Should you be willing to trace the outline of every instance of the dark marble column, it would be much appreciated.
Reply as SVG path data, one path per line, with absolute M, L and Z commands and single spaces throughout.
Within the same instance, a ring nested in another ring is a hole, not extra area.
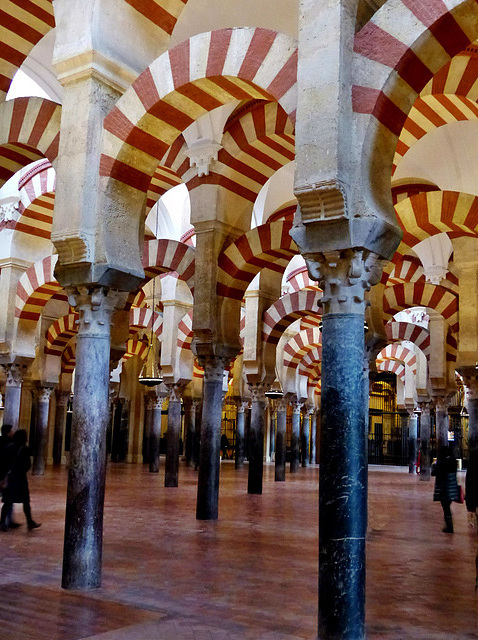
M 62 390 L 56 390 L 56 407 L 54 432 L 53 455 L 53 462 L 57 465 L 61 464 L 64 432 L 66 421 L 67 409 L 70 392 Z
M 310 411 L 307 407 L 302 417 L 301 436 L 302 464 L 302 467 L 308 467 L 309 463 L 309 459 L 310 451 L 309 453 L 310 425 Z
M 418 418 L 411 407 L 408 411 L 408 447 L 409 469 L 409 474 L 414 474 L 416 470 L 417 457 L 418 449 Z
M 316 464 L 320 464 L 320 450 L 321 434 L 321 430 L 322 418 L 321 407 L 316 412 Z
M 262 383 L 250 383 L 249 387 L 251 394 L 251 420 L 249 438 L 249 460 L 248 483 L 248 494 L 262 494 L 263 472 L 264 446 L 265 424 L 265 392 L 268 387 Z
M 193 453 L 194 439 L 195 435 L 196 413 L 195 401 L 191 397 L 183 398 L 184 412 L 185 441 L 184 452 L 184 458 L 188 467 L 194 466 Z
M 287 411 L 288 401 L 283 398 L 277 402 L 277 420 L 276 443 L 275 468 L 275 481 L 285 481 L 286 475 L 286 433 Z
M 182 386 L 176 384 L 168 385 L 169 395 L 168 418 L 168 425 L 166 437 L 165 483 L 165 487 L 178 487 L 179 459 L 181 424 L 181 398 Z
M 311 410 L 310 415 L 310 464 L 316 464 L 316 455 L 317 425 L 317 414 L 315 410 Z
M 229 363 L 229 359 L 218 356 L 203 356 L 198 359 L 204 370 L 202 415 L 201 422 L 201 433 L 196 518 L 200 520 L 218 520 L 219 481 L 220 461 L 220 447 L 222 412 L 222 391 L 224 370 Z
M 420 481 L 430 481 L 431 477 L 430 466 L 431 462 L 430 457 L 430 442 L 431 430 L 430 407 L 429 402 L 420 402 L 421 411 L 420 430 Z
M 292 426 L 290 448 L 290 472 L 295 473 L 299 470 L 300 464 L 300 420 L 302 403 L 295 400 L 290 403 L 292 407 Z
M 47 455 L 47 439 L 49 416 L 50 399 L 53 391 L 52 387 L 40 387 L 35 390 L 36 409 L 35 432 L 35 446 L 33 454 L 32 475 L 44 475 Z
M 150 453 L 151 433 L 152 413 L 154 400 L 151 396 L 145 395 L 144 398 L 144 410 L 143 433 L 143 444 L 142 448 L 143 464 L 149 464 L 151 457 Z
M 4 401 L 3 424 L 8 424 L 12 425 L 14 431 L 18 429 L 19 421 L 22 386 L 23 377 L 26 371 L 26 367 L 15 363 L 2 365 L 6 378 L 6 384 Z
M 276 402 L 273 400 L 269 402 L 269 409 L 268 413 L 269 419 L 269 436 L 270 442 L 269 449 L 270 459 L 273 460 L 275 453 L 275 436 L 277 424 L 277 419 Z
M 165 398 L 161 396 L 157 395 L 149 398 L 151 414 L 151 418 L 149 442 L 149 473 L 158 473 L 160 464 L 160 443 L 162 420 L 162 409 Z
M 468 450 L 471 451 L 478 448 L 478 397 L 475 393 L 471 393 L 469 389 L 467 389 L 468 407 L 469 420 L 468 425 Z
M 68 589 L 92 589 L 101 586 L 102 540 L 106 461 L 106 434 L 109 418 L 109 376 L 111 315 L 116 306 L 123 308 L 126 296 L 103 287 L 79 287 L 69 291 L 69 303 L 76 307 L 79 313 L 76 355 L 76 363 L 69 473 L 68 480 L 63 561 L 62 587 Z
M 236 432 L 235 455 L 235 469 L 242 468 L 244 464 L 245 438 L 245 411 L 248 407 L 248 403 L 241 400 L 237 403 Z
M 443 446 L 448 446 L 448 432 L 449 428 L 448 407 L 445 396 L 437 396 L 434 398 L 435 402 L 435 410 L 436 432 L 437 449 Z

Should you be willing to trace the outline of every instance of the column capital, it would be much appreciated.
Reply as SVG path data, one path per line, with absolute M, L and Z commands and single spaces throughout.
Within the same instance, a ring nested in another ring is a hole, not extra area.
M 245 411 L 249 406 L 249 401 L 248 401 L 241 400 L 237 401 L 237 412 L 240 413 L 244 413 Z
M 304 254 L 311 279 L 317 280 L 324 293 L 319 303 L 323 307 L 324 314 L 333 313 L 348 313 L 363 314 L 368 303 L 365 300 L 365 293 L 380 280 L 381 273 L 386 261 L 375 253 L 361 248 L 351 248 L 340 251 L 320 252 L 313 254 Z
M 184 384 L 172 383 L 174 384 L 168 384 L 164 383 L 168 390 L 168 397 L 170 402 L 181 402 L 181 396 L 185 386 Z
M 466 393 L 467 399 L 471 400 L 478 399 L 478 370 L 474 367 L 467 367 L 465 368 L 460 368 L 458 371 L 462 378 L 466 389 Z
M 294 399 L 296 400 L 290 400 L 289 402 L 292 408 L 293 413 L 295 414 L 299 414 L 301 413 L 301 409 L 303 405 L 303 403 L 298 400 Z
M 445 394 L 441 394 L 439 395 L 434 395 L 433 398 L 433 402 L 435 406 L 436 410 L 446 412 L 448 408 L 449 395 Z
M 78 310 L 79 315 L 78 328 L 82 335 L 87 335 L 91 337 L 98 337 L 110 334 L 111 317 L 114 310 L 123 308 L 129 293 L 102 286 L 95 285 L 93 286 L 88 286 L 66 287 L 69 304 Z
M 56 402 L 57 406 L 67 406 L 70 394 L 70 392 L 65 390 L 60 390 L 56 389 L 55 392 L 56 398 Z
M 230 361 L 229 357 L 224 356 L 208 355 L 198 356 L 199 364 L 204 368 L 204 379 L 207 381 L 223 381 L 224 372 Z
M 1 365 L 4 373 L 6 377 L 6 386 L 16 387 L 20 387 L 27 369 L 26 365 L 23 365 L 15 363 L 10 363 L 8 364 Z
M 52 387 L 40 386 L 35 389 L 35 396 L 38 402 L 48 403 L 49 402 L 54 389 Z
M 429 400 L 427 401 L 422 401 L 418 403 L 418 405 L 422 413 L 422 415 L 430 415 L 431 401 Z
M 277 401 L 277 410 L 278 412 L 282 412 L 287 411 L 287 408 L 289 404 L 289 400 L 284 397 L 278 400 Z
M 257 382 L 259 383 L 251 382 L 247 383 L 251 394 L 251 398 L 252 402 L 265 402 L 266 398 L 265 393 L 269 386 L 263 382 Z

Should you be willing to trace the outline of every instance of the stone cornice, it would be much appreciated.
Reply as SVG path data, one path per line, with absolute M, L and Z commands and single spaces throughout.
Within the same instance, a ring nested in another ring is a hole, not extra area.
M 70 57 L 56 58 L 54 61 L 54 66 L 57 72 L 58 81 L 64 86 L 68 84 L 88 78 L 94 78 L 102 82 L 122 94 L 134 81 L 137 75 L 132 69 L 125 68 L 124 64 L 119 64 L 95 50 L 89 50 Z

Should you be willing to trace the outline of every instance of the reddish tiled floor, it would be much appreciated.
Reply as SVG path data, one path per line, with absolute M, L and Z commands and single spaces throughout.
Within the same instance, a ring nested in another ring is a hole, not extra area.
M 182 465 L 179 489 L 164 489 L 164 466 L 159 475 L 149 474 L 146 468 L 130 465 L 110 465 L 107 486 L 104 545 L 103 587 L 95 592 L 76 594 L 60 590 L 66 470 L 48 470 L 46 476 L 30 478 L 34 517 L 43 523 L 41 529 L 28 534 L 26 527 L 0 535 L 0 619 L 9 622 L 0 628 L 0 640 L 223 640 L 290 640 L 315 638 L 317 621 L 317 526 L 318 468 L 301 469 L 296 476 L 287 475 L 286 483 L 274 483 L 272 466 L 266 466 L 263 496 L 247 496 L 247 468 L 238 472 L 227 461 L 221 467 L 220 521 L 200 522 L 195 520 L 196 474 Z M 453 640 L 478 639 L 478 597 L 474 590 L 474 557 L 477 543 L 476 530 L 469 528 L 464 505 L 454 505 L 455 535 L 442 534 L 441 506 L 432 503 L 432 485 L 402 471 L 371 468 L 369 485 L 370 503 L 370 530 L 367 548 L 367 627 L 369 640 Z M 17 520 L 23 521 L 17 505 Z

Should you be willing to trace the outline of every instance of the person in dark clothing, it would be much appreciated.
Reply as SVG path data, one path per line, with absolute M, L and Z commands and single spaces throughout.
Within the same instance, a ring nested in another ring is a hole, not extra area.
M 436 463 L 432 466 L 432 474 L 436 479 L 433 500 L 441 502 L 443 510 L 445 522 L 444 533 L 454 533 L 453 521 L 451 509 L 451 502 L 459 500 L 459 491 L 456 474 L 457 470 L 457 464 L 456 459 L 450 447 L 444 446 L 438 450 Z
M 31 466 L 30 453 L 27 444 L 27 433 L 23 428 L 15 432 L 13 438 L 13 443 L 8 446 L 5 451 L 9 470 L 8 486 L 3 491 L 2 499 L 3 505 L 0 518 L 0 527 L 2 531 L 8 531 L 9 528 L 16 528 L 18 524 L 12 523 L 13 503 L 22 503 L 24 512 L 27 520 L 28 530 L 34 530 L 41 525 L 34 521 L 31 514 L 29 488 L 28 484 L 27 473 Z
M 6 449 L 12 442 L 13 433 L 12 432 L 12 425 L 4 424 L 1 429 L 0 442 L 0 478 L 3 478 L 8 471 L 8 462 L 6 453 Z
M 221 448 L 222 456 L 223 459 L 229 459 L 228 450 L 230 448 L 230 444 L 226 434 L 224 432 L 221 437 L 220 448 Z

